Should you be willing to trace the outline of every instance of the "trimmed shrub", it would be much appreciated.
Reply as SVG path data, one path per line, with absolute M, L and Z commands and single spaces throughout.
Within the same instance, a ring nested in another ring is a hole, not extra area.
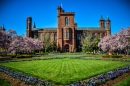
M 103 58 L 122 58 L 124 56 L 120 55 L 102 55 Z

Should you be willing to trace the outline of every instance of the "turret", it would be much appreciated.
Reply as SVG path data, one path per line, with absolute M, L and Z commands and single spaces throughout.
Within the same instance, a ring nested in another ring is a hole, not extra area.
M 100 28 L 105 28 L 105 21 L 102 16 L 102 14 L 99 21 Z
M 26 36 L 28 37 L 32 37 L 32 31 L 31 33 L 32 29 L 32 17 L 27 17 L 26 22 Z
M 62 9 L 61 6 L 59 6 L 57 7 L 58 15 L 58 17 L 61 11 L 62 13 Z
M 107 35 L 111 35 L 111 24 L 110 26 L 111 21 L 107 15 L 106 25 Z

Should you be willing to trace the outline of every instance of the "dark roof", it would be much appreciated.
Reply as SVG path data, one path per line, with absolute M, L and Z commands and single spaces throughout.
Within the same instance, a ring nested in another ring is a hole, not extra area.
M 105 30 L 105 28 L 95 27 L 77 27 L 77 30 Z M 35 30 L 41 30 L 45 29 L 50 30 L 56 30 L 58 28 L 53 28 L 49 27 L 51 28 L 32 28 L 33 32 Z
M 77 27 L 77 30 L 105 30 L 105 28 L 95 27 Z
M 58 28 L 54 27 L 49 27 L 51 28 L 32 28 L 32 30 L 41 30 L 45 29 L 50 30 L 56 30 Z

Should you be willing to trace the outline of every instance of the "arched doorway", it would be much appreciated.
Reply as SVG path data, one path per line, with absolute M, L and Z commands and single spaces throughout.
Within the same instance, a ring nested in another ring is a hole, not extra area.
M 69 45 L 67 43 L 64 48 L 65 50 L 65 52 L 69 52 Z

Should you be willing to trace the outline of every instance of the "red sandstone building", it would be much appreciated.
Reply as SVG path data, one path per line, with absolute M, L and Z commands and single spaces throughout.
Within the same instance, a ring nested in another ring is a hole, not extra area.
M 57 48 L 64 52 L 72 52 L 76 49 L 78 50 L 76 51 L 81 51 L 81 43 L 80 45 L 81 36 L 83 36 L 85 31 L 88 30 L 92 33 L 93 36 L 98 36 L 103 37 L 111 34 L 111 30 L 110 23 L 111 22 L 108 17 L 107 20 L 104 20 L 102 16 L 101 17 L 99 21 L 99 27 L 78 27 L 76 22 L 75 24 L 74 17 L 75 13 L 73 12 L 66 12 L 60 7 L 62 6 L 58 6 L 57 9 L 58 13 L 57 16 L 58 20 L 57 24 L 57 28 L 46 28 L 47 32 L 51 34 L 51 40 L 55 43 L 57 44 Z M 32 19 L 31 17 L 27 17 L 26 24 L 26 36 L 28 37 L 32 37 L 33 39 L 36 35 L 38 37 L 43 41 L 44 39 L 43 34 L 44 28 L 36 28 L 35 23 L 34 24 L 33 28 L 32 25 Z

